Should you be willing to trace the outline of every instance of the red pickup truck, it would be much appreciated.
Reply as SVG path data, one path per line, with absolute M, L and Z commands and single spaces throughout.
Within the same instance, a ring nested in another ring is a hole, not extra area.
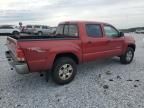
M 68 22 L 63 22 L 59 24 L 55 36 L 13 36 L 7 38 L 7 45 L 9 50 L 7 51 L 6 52 L 6 56 L 11 65 L 15 68 L 18 73 L 22 74 L 34 72 L 43 72 L 41 71 L 51 72 L 53 80 L 58 84 L 66 84 L 72 81 L 74 78 L 76 74 L 77 70 L 77 64 L 92 61 L 99 59 L 109 58 L 112 57 L 117 56 L 120 58 L 120 62 L 123 64 L 128 64 L 132 62 L 134 56 L 135 48 L 136 50 L 135 40 L 130 36 L 124 36 L 124 33 L 118 31 L 116 28 L 109 24 L 100 22 L 78 21 L 66 21 Z M 47 70 L 52 70 L 50 71 Z

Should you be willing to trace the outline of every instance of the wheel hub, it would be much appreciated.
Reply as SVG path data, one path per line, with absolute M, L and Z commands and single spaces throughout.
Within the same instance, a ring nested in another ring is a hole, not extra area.
M 126 55 L 127 62 L 128 61 L 130 61 L 132 59 L 133 55 L 131 51 L 128 51 Z
M 59 76 L 62 80 L 66 80 L 70 78 L 73 72 L 73 69 L 71 65 L 69 64 L 65 64 L 63 65 L 62 65 L 59 71 Z

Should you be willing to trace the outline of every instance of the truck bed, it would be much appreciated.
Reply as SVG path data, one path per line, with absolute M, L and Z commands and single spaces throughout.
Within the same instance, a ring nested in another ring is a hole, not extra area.
M 18 41 L 26 41 L 39 40 L 64 40 L 71 39 L 69 40 L 74 39 L 78 39 L 78 37 L 68 36 L 59 36 L 61 35 L 57 36 L 40 36 L 34 35 L 28 36 L 24 35 L 26 36 L 17 35 L 19 36 L 10 36 L 8 37 L 13 38 L 17 40 Z
M 82 51 L 81 52 L 80 46 L 81 48 L 81 40 L 77 37 L 55 36 L 51 37 L 53 36 L 9 36 L 11 37 L 7 37 L 7 46 L 10 52 L 16 57 L 18 61 L 22 61 L 26 62 L 29 67 L 30 72 L 35 72 L 44 71 L 52 68 L 52 65 L 54 61 L 56 55 L 55 50 L 57 53 L 58 54 L 67 52 L 71 52 L 79 56 L 80 56 Z

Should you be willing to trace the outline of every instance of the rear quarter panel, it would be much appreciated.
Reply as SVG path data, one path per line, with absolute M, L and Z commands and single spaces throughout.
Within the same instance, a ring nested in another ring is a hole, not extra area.
M 25 54 L 26 60 L 28 64 L 29 68 L 31 72 L 44 71 L 51 69 L 53 65 L 54 60 L 57 54 L 66 53 L 72 53 L 76 55 L 79 59 L 80 63 L 82 61 L 82 57 L 81 42 L 79 39 L 75 39 L 71 40 L 47 40 L 31 41 L 27 41 L 19 42 L 20 47 L 23 49 Z

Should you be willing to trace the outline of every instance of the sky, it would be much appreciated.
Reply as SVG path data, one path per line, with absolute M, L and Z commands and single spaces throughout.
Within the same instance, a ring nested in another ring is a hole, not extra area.
M 106 22 L 112 24 L 118 28 L 122 28 L 120 29 L 127 28 L 140 26 L 144 26 L 144 0 L 0 0 L 0 25 L 5 24 L 17 24 L 17 26 L 20 21 L 24 24 L 22 25 L 31 24 L 39 24 L 43 25 L 56 26 L 59 22 L 73 20 L 73 21 L 78 20 L 95 21 Z

